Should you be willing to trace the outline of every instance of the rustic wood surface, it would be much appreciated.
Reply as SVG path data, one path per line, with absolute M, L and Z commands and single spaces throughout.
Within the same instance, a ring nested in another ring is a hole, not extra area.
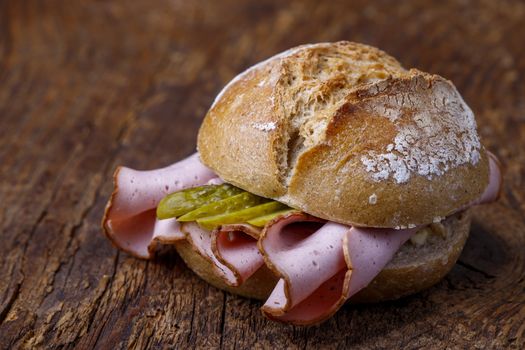
M 254 1 L 21 1 L 0 1 L 0 348 L 185 348 L 323 348 L 327 347 L 386 348 L 525 348 L 525 3 L 517 1 L 447 1 L 382 2 Z M 112 186 L 110 176 L 118 163 L 142 169 L 161 167 L 192 153 L 199 124 L 217 92 L 234 75 L 255 62 L 297 44 L 345 39 L 376 45 L 398 58 L 404 65 L 436 73 L 453 80 L 475 112 L 484 144 L 501 158 L 506 168 L 503 198 L 497 203 L 476 209 L 471 236 L 458 264 L 443 282 L 420 294 L 393 302 L 367 306 L 346 306 L 332 319 L 318 327 L 304 328 L 275 324 L 263 318 L 259 311 L 260 303 L 227 294 L 207 285 L 191 273 L 173 252 L 151 262 L 137 260 L 113 248 L 100 232 L 99 221 Z

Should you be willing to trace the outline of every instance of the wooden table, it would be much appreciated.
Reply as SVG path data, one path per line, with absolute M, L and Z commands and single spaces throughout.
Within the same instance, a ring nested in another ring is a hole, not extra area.
M 321 2 L 239 1 L 15 1 L 0 2 L 0 348 L 144 348 L 148 347 L 301 348 L 347 347 L 366 348 L 524 348 L 525 340 L 525 3 L 516 1 L 383 1 Z M 406 66 L 440 74 L 452 80 L 475 112 L 484 144 L 499 156 L 506 168 L 503 198 L 497 203 L 476 209 L 471 236 L 459 262 L 445 280 L 427 291 L 398 301 L 368 306 L 346 306 L 332 319 L 318 327 L 304 328 L 271 323 L 260 314 L 260 303 L 227 294 L 207 285 L 190 272 L 173 252 L 152 261 L 142 261 L 115 250 L 103 236 L 99 225 L 104 206 L 112 187 L 111 174 L 118 163 L 141 169 L 161 167 L 190 154 L 195 147 L 196 133 L 203 116 L 220 88 L 240 71 L 258 61 L 296 44 L 345 39 L 376 45 L 398 58 Z

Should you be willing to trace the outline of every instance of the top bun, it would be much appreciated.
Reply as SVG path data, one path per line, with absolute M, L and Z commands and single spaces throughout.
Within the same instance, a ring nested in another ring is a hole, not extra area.
M 405 70 L 394 58 L 373 47 L 349 42 L 338 42 L 300 46 L 275 56 L 250 68 L 232 80 L 217 97 L 205 118 L 198 134 L 198 148 L 202 161 L 226 181 L 253 193 L 280 201 L 315 216 L 342 223 L 359 226 L 405 228 L 440 220 L 468 204 L 481 195 L 489 180 L 488 155 L 480 143 L 473 114 L 451 82 L 441 77 L 416 70 Z

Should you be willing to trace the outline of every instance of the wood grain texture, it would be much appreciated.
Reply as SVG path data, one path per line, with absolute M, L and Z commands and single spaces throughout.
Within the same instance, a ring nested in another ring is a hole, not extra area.
M 405 2 L 231 1 L 14 1 L 0 1 L 0 348 L 219 348 L 472 348 L 525 348 L 525 76 L 525 3 L 517 1 L 409 1 Z M 111 186 L 110 174 L 118 163 L 142 169 L 161 167 L 192 152 L 199 124 L 217 92 L 232 76 L 255 62 L 299 43 L 341 40 L 358 41 L 380 47 L 399 59 L 406 66 L 440 74 L 454 81 L 476 114 L 484 144 L 501 158 L 506 168 L 503 198 L 498 203 L 476 209 L 471 236 L 458 264 L 444 281 L 424 293 L 397 301 L 375 305 L 346 306 L 332 319 L 318 327 L 304 328 L 275 324 L 263 318 L 257 302 L 225 294 L 196 278 L 172 251 L 146 263 L 116 251 L 102 235 L 99 223 Z

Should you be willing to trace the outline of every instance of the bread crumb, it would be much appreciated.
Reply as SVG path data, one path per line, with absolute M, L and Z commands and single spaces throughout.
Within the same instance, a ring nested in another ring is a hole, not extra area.
M 408 228 L 411 229 L 416 227 L 416 225 L 414 224 L 408 224 Z
M 414 245 L 419 247 L 425 244 L 428 237 L 429 233 L 427 229 L 424 229 L 419 231 L 410 238 L 410 242 Z
M 374 192 L 372 195 L 370 195 L 368 200 L 369 204 L 375 205 L 377 202 L 377 196 Z
M 251 125 L 252 127 L 261 131 L 270 131 L 275 129 L 276 127 L 276 126 L 275 122 L 261 123 L 253 122 Z

